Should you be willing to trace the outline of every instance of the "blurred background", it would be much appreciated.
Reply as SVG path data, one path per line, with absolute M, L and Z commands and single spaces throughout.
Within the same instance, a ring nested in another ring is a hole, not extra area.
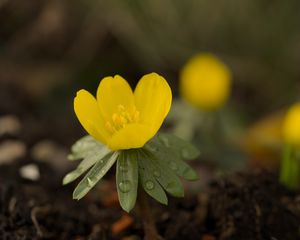
M 21 136 L 29 147 L 41 139 L 50 139 L 60 144 L 68 146 L 84 133 L 73 112 L 73 99 L 78 89 L 85 88 L 94 93 L 101 78 L 108 75 L 120 74 L 134 87 L 140 77 L 146 73 L 154 71 L 164 76 L 171 85 L 174 95 L 178 97 L 178 85 L 179 73 L 182 67 L 190 57 L 200 52 L 209 52 L 215 54 L 231 69 L 233 82 L 231 94 L 228 104 L 230 117 L 238 120 L 237 125 L 247 129 L 261 119 L 284 109 L 299 98 L 300 86 L 300 2 L 296 0 L 242 0 L 191 0 L 187 1 L 175 0 L 112 0 L 108 1 L 96 0 L 0 0 L 0 117 L 12 116 L 17 118 L 17 124 L 21 125 Z M 263 127 L 271 125 L 267 122 Z
M 120 210 L 114 180 L 115 167 L 82 201 L 72 201 L 72 192 L 76 185 L 62 186 L 63 176 L 76 168 L 78 164 L 67 160 L 71 145 L 86 133 L 80 125 L 73 111 L 73 100 L 77 91 L 84 88 L 95 94 L 99 81 L 106 76 L 118 74 L 127 79 L 133 88 L 142 76 L 150 72 L 156 72 L 166 78 L 173 91 L 173 102 L 171 111 L 162 129 L 172 132 L 194 143 L 201 153 L 200 158 L 188 163 L 196 170 L 200 177 L 199 181 L 184 183 L 186 198 L 179 200 L 171 198 L 169 207 L 154 205 L 153 212 L 157 212 L 157 226 L 166 239 L 233 239 L 299 239 L 299 191 L 293 194 L 277 183 L 284 144 L 282 136 L 282 123 L 287 109 L 300 99 L 300 0 L 65 0 L 0 0 L 0 239 L 112 239 L 104 236 L 114 235 L 113 239 L 140 239 L 127 237 L 132 234 L 142 236 L 141 225 L 135 215 L 126 215 Z M 187 96 L 199 87 L 204 94 L 200 96 L 212 98 L 218 90 L 229 93 L 211 112 L 183 98 L 181 86 L 185 78 L 183 72 L 191 63 L 191 57 L 203 53 L 216 57 L 216 61 L 209 57 L 202 67 L 193 67 L 189 76 L 199 76 L 199 85 L 188 87 Z M 291 148 L 286 148 L 286 170 L 282 171 L 286 183 L 300 184 L 300 166 L 295 160 L 292 166 L 288 160 L 300 159 L 300 152 L 291 154 Z M 207 91 L 200 83 L 203 76 L 212 79 L 222 76 L 231 83 L 226 87 L 209 86 Z M 238 170 L 243 170 L 229 179 L 219 177 Z M 253 174 L 253 168 L 266 168 L 274 171 L 270 174 L 260 170 Z M 297 120 L 293 122 L 296 130 L 299 125 Z M 207 195 L 206 188 L 212 189 Z

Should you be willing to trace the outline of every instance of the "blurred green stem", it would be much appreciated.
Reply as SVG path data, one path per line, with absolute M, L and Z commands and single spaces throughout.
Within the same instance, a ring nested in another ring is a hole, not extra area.
M 284 148 L 283 153 L 283 157 L 281 167 L 280 178 L 280 182 L 287 186 L 290 189 L 296 189 L 299 187 L 300 177 L 300 166 L 296 151 L 291 145 L 285 145 Z

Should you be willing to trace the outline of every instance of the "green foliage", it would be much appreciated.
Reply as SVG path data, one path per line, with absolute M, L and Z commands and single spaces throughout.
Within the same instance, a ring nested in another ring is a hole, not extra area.
M 139 176 L 140 184 L 147 193 L 156 200 L 161 203 L 167 205 L 168 203 L 168 199 L 166 194 L 164 190 L 157 180 L 160 177 L 161 173 L 159 169 L 157 169 L 150 164 L 152 163 L 147 161 L 147 155 L 144 150 L 143 152 L 142 150 L 138 152 L 139 160 L 138 165 L 139 163 Z
M 184 190 L 179 177 L 181 177 L 187 180 L 194 180 L 198 179 L 196 172 L 183 160 L 189 160 L 195 158 L 199 155 L 199 152 L 194 146 L 179 138 L 170 134 L 158 134 L 146 144 L 143 148 L 118 151 L 112 152 L 103 145 L 91 137 L 87 136 L 79 140 L 73 145 L 71 153 L 69 157 L 70 161 L 81 159 L 82 160 L 76 169 L 65 176 L 63 180 L 63 184 L 68 184 L 76 179 L 89 169 L 90 169 L 75 189 L 73 193 L 73 198 L 78 200 L 85 196 L 106 173 L 117 160 L 116 178 L 117 188 L 120 204 L 123 209 L 128 212 L 134 207 L 137 198 L 138 188 L 138 184 L 152 197 L 159 202 L 163 204 L 168 204 L 168 199 L 166 193 L 176 197 L 184 197 Z
M 97 141 L 92 137 L 88 135 L 80 139 L 73 145 L 71 149 L 71 153 L 68 157 L 68 158 L 70 161 L 77 160 L 93 155 L 96 153 L 100 154 L 105 154 L 106 151 L 106 154 L 109 150 L 106 147 L 106 146 Z
M 83 159 L 76 169 L 73 171 L 69 173 L 64 177 L 63 182 L 64 185 L 69 183 L 75 180 L 90 168 L 98 161 L 102 159 L 104 157 L 110 152 L 111 152 L 108 148 L 92 138 L 91 136 L 85 136 L 79 140 L 73 145 L 71 150 L 72 152 L 68 157 L 71 161 L 81 159 Z
M 290 189 L 293 190 L 299 188 L 300 182 L 300 156 L 299 151 L 298 151 L 291 146 L 287 144 L 284 148 L 283 154 L 283 158 L 281 166 L 280 178 L 280 182 L 282 183 Z
M 103 158 L 97 162 L 76 187 L 73 193 L 73 198 L 78 200 L 85 196 L 91 188 L 93 188 L 96 183 L 103 177 L 116 161 L 119 153 L 118 152 L 114 152 L 107 155 Z
M 119 199 L 120 204 L 123 209 L 128 212 L 135 206 L 137 196 L 138 182 L 138 164 L 137 151 L 133 150 L 127 150 L 121 152 L 118 158 L 117 164 L 116 177 L 117 188 Z

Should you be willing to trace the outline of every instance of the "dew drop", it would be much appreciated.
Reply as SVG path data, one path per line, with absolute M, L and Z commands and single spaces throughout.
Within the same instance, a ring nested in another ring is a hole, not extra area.
M 155 186 L 153 181 L 149 180 L 148 179 L 145 183 L 145 187 L 149 190 L 153 190 Z
M 178 165 L 174 162 L 170 161 L 169 163 L 169 167 L 173 170 L 174 170 L 174 171 L 178 169 Z
M 160 171 L 156 170 L 154 170 L 153 175 L 156 177 L 160 177 L 161 175 Z
M 88 187 L 92 187 L 93 182 L 92 181 L 88 176 L 87 180 L 88 184 Z
M 126 193 L 130 191 L 131 189 L 131 182 L 128 180 L 123 180 L 125 181 L 121 181 L 118 186 L 121 192 Z

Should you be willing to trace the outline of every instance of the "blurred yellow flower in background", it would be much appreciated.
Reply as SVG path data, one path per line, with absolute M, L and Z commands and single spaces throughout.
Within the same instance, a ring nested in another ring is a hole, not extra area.
M 202 110 L 208 111 L 212 111 L 217 109 L 225 104 L 230 94 L 231 84 L 231 72 L 229 68 L 220 60 L 215 56 L 209 53 L 203 53 L 195 56 L 190 59 L 183 68 L 180 74 L 180 93 L 183 98 L 189 103 L 198 108 Z
M 282 128 L 283 134 L 283 138 L 286 143 L 295 146 L 300 147 L 300 102 L 299 102 L 290 107 L 291 108 L 287 111 L 283 124 L 283 130 Z
M 270 169 L 277 169 L 280 164 L 280 153 L 282 146 L 283 142 L 282 135 L 282 126 L 284 118 L 284 111 L 280 110 L 269 114 L 258 120 L 248 127 L 241 135 L 238 139 L 237 144 L 248 154 L 251 165 L 258 167 Z
M 125 79 L 118 75 L 111 77 L 105 77 L 100 83 L 97 92 L 97 99 L 85 90 L 78 91 L 74 101 L 74 110 L 81 124 L 90 135 L 107 146 L 112 150 L 116 150 L 136 148 L 140 148 L 157 133 L 170 109 L 172 98 L 172 92 L 166 80 L 161 76 L 155 73 L 151 73 L 143 76 L 137 85 L 133 93 L 132 89 Z

